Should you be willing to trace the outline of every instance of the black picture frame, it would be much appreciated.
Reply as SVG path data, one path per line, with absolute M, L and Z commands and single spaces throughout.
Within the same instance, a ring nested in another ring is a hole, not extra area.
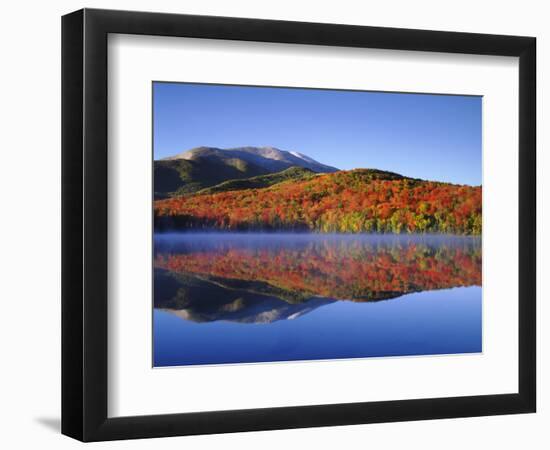
M 92 441 L 339 425 L 535 412 L 536 398 L 536 55 L 536 38 L 528 37 L 447 32 L 234 18 L 84 9 L 62 17 L 62 433 L 83 441 Z M 109 418 L 107 414 L 108 383 L 107 376 L 107 240 L 107 37 L 109 33 L 168 36 L 350 47 L 511 56 L 519 57 L 519 293 L 519 384 L 517 393 L 461 397 L 321 405 Z

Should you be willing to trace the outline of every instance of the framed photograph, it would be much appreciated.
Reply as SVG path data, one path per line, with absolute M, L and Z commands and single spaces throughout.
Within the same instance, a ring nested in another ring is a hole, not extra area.
M 93 441 L 535 412 L 536 398 L 536 168 L 536 38 L 310 23 L 83 9 L 62 18 L 62 226 L 62 433 L 83 441 Z

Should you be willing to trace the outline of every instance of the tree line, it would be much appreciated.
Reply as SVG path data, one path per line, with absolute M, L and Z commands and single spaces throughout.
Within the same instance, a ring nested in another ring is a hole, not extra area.
M 387 179 L 372 176 L 372 172 L 366 168 L 319 175 L 307 180 L 283 182 L 263 189 L 248 189 L 209 194 L 194 194 L 156 201 L 154 205 L 155 224 L 157 228 L 174 228 L 193 229 L 212 228 L 226 230 L 275 230 L 352 233 L 445 233 L 471 235 L 479 235 L 482 231 L 482 186 L 458 185 L 407 178 Z

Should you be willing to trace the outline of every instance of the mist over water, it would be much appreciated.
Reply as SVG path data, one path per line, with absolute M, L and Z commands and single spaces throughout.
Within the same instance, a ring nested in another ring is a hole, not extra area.
M 200 247 L 205 248 L 213 248 L 230 245 L 271 247 L 276 246 L 297 246 L 312 243 L 350 244 L 357 243 L 392 246 L 399 245 L 422 244 L 431 246 L 460 245 L 481 248 L 481 236 L 468 236 L 441 234 L 372 234 L 291 232 L 249 232 L 188 231 L 184 232 L 156 232 L 154 236 L 155 251 L 182 250 Z
M 385 356 L 481 352 L 481 239 L 477 237 L 438 235 L 382 235 L 287 233 L 213 233 L 154 234 L 154 292 L 154 366 L 305 360 Z

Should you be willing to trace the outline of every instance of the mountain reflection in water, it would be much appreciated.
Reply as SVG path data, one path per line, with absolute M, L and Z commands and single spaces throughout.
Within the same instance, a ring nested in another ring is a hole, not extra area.
M 417 292 L 481 285 L 481 238 L 453 236 L 399 236 L 283 234 L 201 234 L 155 235 L 155 283 L 154 304 L 156 309 L 168 311 L 183 319 L 199 323 L 219 321 L 264 324 L 286 319 L 296 319 L 320 307 L 340 301 L 367 302 L 390 299 Z

